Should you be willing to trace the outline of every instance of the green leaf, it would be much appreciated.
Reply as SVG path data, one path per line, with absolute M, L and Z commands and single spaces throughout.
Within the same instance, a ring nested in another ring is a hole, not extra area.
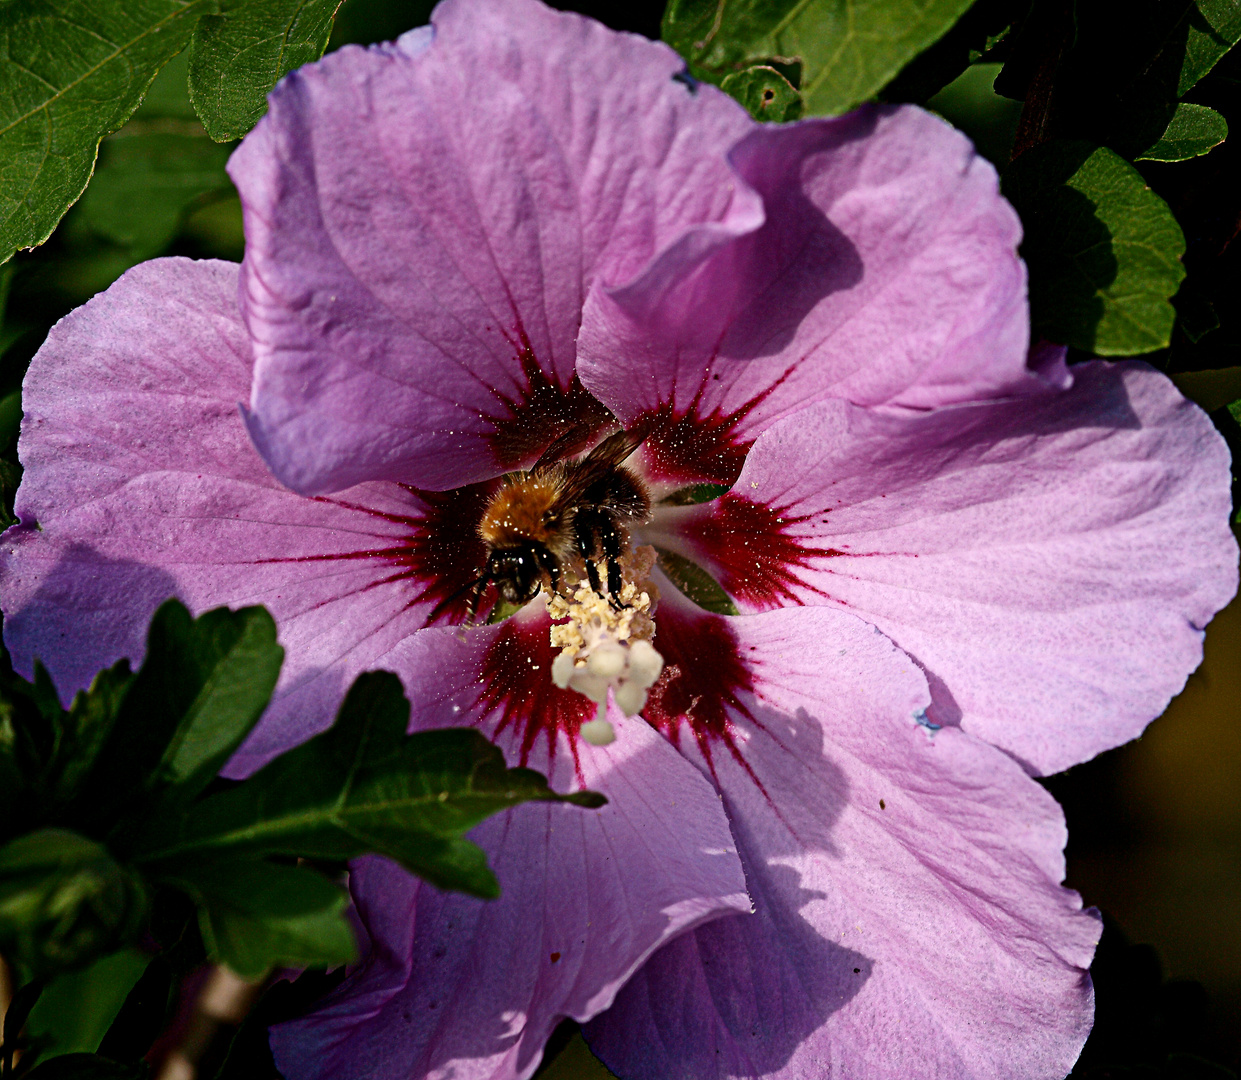
M 1115 41 L 1114 22 L 1102 8 L 1094 11 L 1097 22 L 1093 47 L 1082 59 L 1072 90 L 1074 97 L 1082 102 L 1081 116 L 1091 118 L 1093 105 L 1103 105 L 1102 112 L 1095 120 L 1093 132 L 1127 158 L 1145 157 L 1167 128 L 1197 123 L 1194 142 L 1220 131 L 1218 142 L 1227 133 L 1223 119 L 1207 121 L 1205 106 L 1194 105 L 1184 115 L 1178 102 L 1241 37 L 1241 6 L 1234 0 L 1194 0 L 1183 4 L 1183 14 L 1170 26 L 1162 26 L 1158 17 L 1170 7 L 1135 13 L 1133 34 L 1143 37 L 1142 27 L 1150 26 L 1157 42 L 1153 54 L 1125 47 L 1128 41 Z M 1178 150 L 1187 157 L 1206 152 L 1214 142 L 1202 149 Z M 1105 49 L 1109 55 L 1100 65 L 1096 57 Z M 1183 160 L 1160 156 L 1151 160 Z
M 102 958 L 86 969 L 59 976 L 48 983 L 29 1017 L 27 1031 L 43 1056 L 95 1052 L 127 997 L 151 961 L 151 955 L 136 949 L 125 949 Z
M 379 671 L 360 676 L 348 692 L 333 728 L 278 758 L 235 788 L 204 798 L 186 818 L 153 821 L 135 856 L 155 874 L 180 874 L 183 866 L 207 858 L 276 854 L 344 860 L 369 851 L 386 855 L 435 885 L 485 896 L 498 895 L 498 886 L 482 851 L 463 837 L 466 831 L 491 814 L 528 800 L 565 802 L 586 807 L 599 807 L 605 800 L 590 791 L 558 796 L 538 773 L 525 769 L 506 769 L 502 753 L 473 729 L 448 729 L 407 735 L 409 708 L 397 676 Z
M 801 64 L 800 90 L 808 115 L 840 114 L 874 96 L 914 57 L 941 37 L 970 5 L 970 0 L 671 0 L 663 18 L 663 38 L 687 59 L 694 76 L 718 83 L 731 74 L 762 63 Z
M 1142 354 L 1168 345 L 1176 312 L 1170 302 L 1185 274 L 1180 261 L 1185 239 L 1168 206 L 1147 187 L 1140 174 L 1113 151 L 1086 143 L 1049 141 L 1018 157 L 1003 174 L 1003 190 L 1022 218 L 1025 236 L 1021 251 L 1029 267 L 1032 330 L 1052 340 L 1105 356 Z
M 716 499 L 731 489 L 728 485 L 709 483 L 700 483 L 686 486 L 674 491 L 660 500 L 661 505 L 673 506 L 698 504 Z
M 996 45 L 1009 37 L 1014 16 L 1020 13 L 1011 0 L 975 0 L 962 17 L 934 44 L 914 57 L 882 91 L 880 96 L 883 101 L 924 103 L 953 82 L 973 64 L 984 58 Z
M 784 122 L 796 120 L 801 116 L 803 109 L 801 95 L 779 71 L 769 65 L 757 65 L 724 77 L 720 85 L 723 90 L 742 104 L 754 119 L 765 122 Z
M 174 1019 L 180 999 L 180 979 L 174 977 L 174 966 L 167 953 L 156 954 L 131 990 L 96 1050 L 103 1057 L 122 1062 L 134 1062 L 145 1057 L 170 1020 Z M 167 904 L 157 900 L 155 906 L 167 912 Z M 156 941 L 153 934 L 149 941 Z
M 1215 66 L 1218 61 L 1241 39 L 1241 5 L 1234 0 L 1194 0 L 1185 17 L 1185 30 L 1184 47 L 1177 85 L 1177 96 L 1182 97 Z
M 16 249 L 43 243 L 89 181 L 100 139 L 125 123 L 161 66 L 185 47 L 199 15 L 214 9 L 214 0 L 128 0 L 124 4 L 85 0 L 11 0 L 0 6 L 0 159 L 5 162 L 0 198 L 0 261 L 9 258 Z
M 1205 154 L 1224 141 L 1228 133 L 1227 122 L 1221 114 L 1206 106 L 1182 102 L 1177 104 L 1171 120 L 1159 140 L 1146 150 L 1136 155 L 1135 160 L 1146 160 L 1168 162 L 1182 161 Z
M 1022 107 L 1019 103 L 995 93 L 993 84 L 1002 65 L 978 63 L 971 66 L 959 77 L 925 103 L 925 107 L 938 113 L 970 138 L 978 152 L 1001 168 L 1009 161 Z
M 258 720 L 270 700 L 283 662 L 284 649 L 276 642 L 276 625 L 263 607 L 247 607 L 234 612 L 224 608 L 214 609 L 191 621 L 184 606 L 172 600 L 158 610 L 152 624 L 147 657 L 122 710 L 122 720 L 149 715 L 152 709 L 165 709 L 179 718 L 176 728 L 160 763 L 160 770 L 183 800 L 197 793 L 210 782 Z
M 345 890 L 311 869 L 252 860 L 236 861 L 188 864 L 177 882 L 190 889 L 198 903 L 200 929 L 209 955 L 246 979 L 257 980 L 276 967 L 337 966 L 357 959 L 357 944 L 345 913 L 349 901 Z
M 206 202 L 211 195 L 233 190 L 224 168 L 230 149 L 216 144 L 196 117 L 188 93 L 188 57 L 185 51 L 162 68 L 132 118 L 120 131 L 101 142 L 97 167 L 86 192 L 63 222 L 62 233 L 73 246 L 86 251 L 99 241 L 122 248 L 126 263 L 133 264 L 162 253 L 181 229 L 189 213 Z
M 133 940 L 145 924 L 148 908 L 147 894 L 140 880 L 118 863 L 103 846 L 68 830 L 44 829 L 24 835 L 0 848 L 0 951 L 33 978 L 79 968 Z
M 224 168 L 230 150 L 211 141 L 197 121 L 132 121 L 101 145 L 99 169 L 74 212 L 74 228 L 85 228 L 102 238 L 127 249 L 134 263 L 162 253 L 176 235 L 188 207 L 207 194 L 226 189 L 229 183 Z
M 686 557 L 662 548 L 656 548 L 659 566 L 680 591 L 701 608 L 716 614 L 733 616 L 740 613 L 727 593 L 703 567 Z
M 88 690 L 77 693 L 68 712 L 64 711 L 46 670 L 36 660 L 34 684 L 12 674 L 0 678 L 0 777 L 13 770 L 19 779 L 0 786 L 0 840 L 46 824 L 65 824 L 68 809 L 92 768 L 113 727 L 117 708 L 132 679 L 126 660 L 98 673 Z
M 112 667 L 98 672 L 89 688 L 76 694 L 67 713 L 62 715 L 59 722 L 59 739 L 54 757 L 42 787 L 43 810 L 49 820 L 59 819 L 61 807 L 71 804 L 88 778 L 114 729 L 121 703 L 135 680 L 126 660 L 120 660 Z
M 271 697 L 283 657 L 272 618 L 263 608 L 215 609 L 194 620 L 181 602 L 170 599 L 155 612 L 149 631 L 146 659 L 120 705 L 112 733 L 77 801 L 77 811 L 107 821 L 126 804 L 144 814 L 143 803 L 163 789 L 174 788 L 170 797 L 182 805 L 204 788 L 254 725 Z
M 234 0 L 225 4 L 221 13 L 204 17 L 195 32 L 190 53 L 190 93 L 199 116 L 212 138 L 218 141 L 236 140 L 248 132 L 266 111 L 266 95 L 285 73 L 321 57 L 327 45 L 340 0 Z

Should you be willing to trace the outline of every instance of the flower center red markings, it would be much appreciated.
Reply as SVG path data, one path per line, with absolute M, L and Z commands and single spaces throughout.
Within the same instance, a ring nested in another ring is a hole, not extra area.
M 575 772 L 580 782 L 585 783 L 579 760 L 577 742 L 581 724 L 593 718 L 597 706 L 583 695 L 556 687 L 551 678 L 551 665 L 557 653 L 550 641 L 550 620 L 544 613 L 534 617 L 513 617 L 499 624 L 497 633 L 483 657 L 480 674 L 480 706 L 485 712 L 500 711 L 497 733 L 510 730 L 519 741 L 521 766 L 525 766 L 540 736 L 546 736 L 549 768 L 556 750 L 558 733 L 565 733 L 573 755 Z
M 563 387 L 548 377 L 539 364 L 524 330 L 519 327 L 513 339 L 524 382 L 512 395 L 496 389 L 492 391 L 504 407 L 505 414 L 491 420 L 495 427 L 490 442 L 502 468 L 515 468 L 538 456 L 556 437 L 572 428 L 582 427 L 584 442 L 612 419 L 610 411 L 584 388 L 575 373 L 567 387 Z
M 477 525 L 490 495 L 491 485 L 479 484 L 444 492 L 429 492 L 404 487 L 415 503 L 409 514 L 394 513 L 331 497 L 318 497 L 314 500 L 352 510 L 408 529 L 407 535 L 387 538 L 390 543 L 351 551 L 255 560 L 259 563 L 305 563 L 362 560 L 393 571 L 351 591 L 349 595 L 404 580 L 413 582 L 416 587 L 406 606 L 426 603 L 433 606 L 427 622 L 459 623 L 465 618 L 469 589 L 486 560 L 486 549 L 477 534 Z
M 798 571 L 809 567 L 812 560 L 840 556 L 849 553 L 835 549 L 809 546 L 805 538 L 791 535 L 788 529 L 812 519 L 813 514 L 794 515 L 730 492 L 710 504 L 710 510 L 686 521 L 682 528 L 684 535 L 698 545 L 717 570 L 721 585 L 733 596 L 759 608 L 772 608 L 788 603 L 801 603 L 796 589 L 808 589 L 822 596 L 827 594 L 804 582 Z
M 751 666 L 743 660 L 735 633 L 725 618 L 700 612 L 687 618 L 675 604 L 663 604 L 657 615 L 658 629 L 655 644 L 664 658 L 664 670 L 651 690 L 642 715 L 646 721 L 678 747 L 684 730 L 688 730 L 715 777 L 713 746 L 721 743 L 766 796 L 763 786 L 742 755 L 729 710 L 746 717 L 755 727 L 762 727 L 738 695 L 755 692 Z
M 652 419 L 656 426 L 644 445 L 643 452 L 647 474 L 652 480 L 677 483 L 710 482 L 731 485 L 737 478 L 754 439 L 741 439 L 735 431 L 755 408 L 763 402 L 791 373 L 791 368 L 770 386 L 735 411 L 725 413 L 718 405 L 708 413 L 700 414 L 704 392 L 709 380 L 705 378 L 687 408 L 680 409 L 667 402 L 656 411 L 646 414 L 637 421 Z

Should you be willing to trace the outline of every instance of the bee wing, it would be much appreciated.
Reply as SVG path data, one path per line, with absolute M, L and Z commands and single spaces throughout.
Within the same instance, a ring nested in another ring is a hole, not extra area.
M 534 472 L 551 467 L 561 461 L 591 436 L 596 425 L 588 423 L 580 423 L 572 426 L 558 436 L 546 449 L 529 471 Z
M 625 431 L 615 433 L 598 444 L 581 461 L 566 463 L 562 490 L 557 500 L 559 505 L 572 505 L 580 501 L 584 493 L 593 483 L 619 466 L 645 441 L 654 425 L 653 420 L 648 419 Z
M 583 461 L 583 465 L 596 466 L 599 472 L 603 472 L 621 464 L 625 460 L 646 440 L 653 426 L 653 421 L 646 420 L 625 431 L 618 432 L 605 439 L 592 449 Z

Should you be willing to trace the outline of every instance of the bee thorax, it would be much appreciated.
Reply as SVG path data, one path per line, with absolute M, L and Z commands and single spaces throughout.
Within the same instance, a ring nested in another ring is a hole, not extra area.
M 563 531 L 562 514 L 556 511 L 560 488 L 553 475 L 525 476 L 502 486 L 491 499 L 478 526 L 479 535 L 490 546 L 497 549 L 509 549 L 531 541 L 553 549 L 561 547 L 560 535 Z

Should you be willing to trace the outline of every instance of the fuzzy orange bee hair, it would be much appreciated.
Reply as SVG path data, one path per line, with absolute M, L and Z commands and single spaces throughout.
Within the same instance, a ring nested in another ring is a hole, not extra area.
M 501 487 L 492 498 L 478 526 L 478 535 L 491 549 L 509 549 L 530 541 L 542 545 L 561 559 L 569 558 L 572 548 L 571 533 L 565 529 L 567 508 L 563 505 L 564 487 L 564 469 L 553 467 L 531 474 L 518 474 Z

